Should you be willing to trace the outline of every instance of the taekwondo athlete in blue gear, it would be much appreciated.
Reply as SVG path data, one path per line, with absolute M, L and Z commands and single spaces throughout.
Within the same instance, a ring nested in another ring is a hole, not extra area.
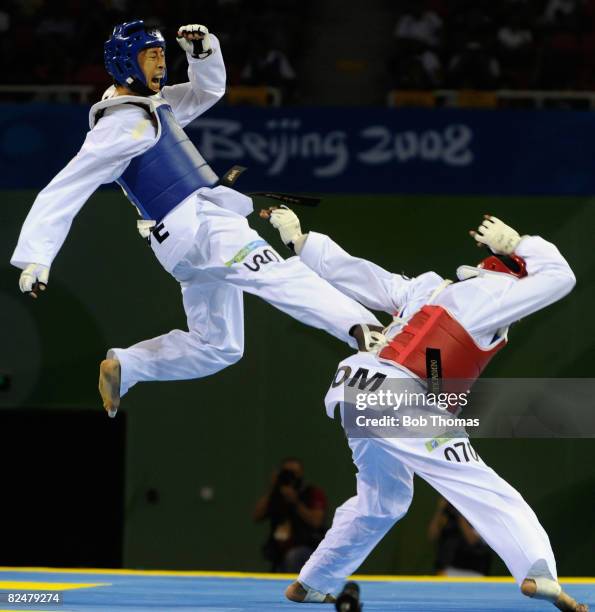
M 225 94 L 225 68 L 218 40 L 205 26 L 194 24 L 179 27 L 177 41 L 187 55 L 189 82 L 166 86 L 165 40 L 159 31 L 147 28 L 141 20 L 118 25 L 105 45 L 105 65 L 115 83 L 90 110 L 90 129 L 79 152 L 37 197 L 25 221 L 11 263 L 23 270 L 19 283 L 21 290 L 35 297 L 47 286 L 50 268 L 69 231 L 73 219 L 99 185 L 117 181 L 140 214 L 139 232 L 147 238 L 161 265 L 180 282 L 189 331 L 176 330 L 125 349 L 112 348 L 100 367 L 100 390 L 107 413 L 114 417 L 122 396 L 138 381 L 194 379 L 210 375 L 238 361 L 243 355 L 243 291 L 255 294 L 301 322 L 323 329 L 354 346 L 349 330 L 358 323 L 380 325 L 369 311 L 328 284 L 295 257 L 285 260 L 248 225 L 245 217 L 253 211 L 251 198 L 223 185 L 182 129 L 214 104 Z
M 133 158 L 124 173 L 117 181 L 145 219 L 159 222 L 184 199 L 202 187 L 212 187 L 220 180 L 191 142 L 177 121 L 170 105 L 164 103 L 153 108 L 147 108 L 147 112 L 154 113 L 161 132 L 155 145 L 144 154 Z M 116 26 L 112 36 L 105 44 L 104 56 L 106 68 L 116 82 L 127 84 L 130 89 L 143 95 L 150 95 L 154 93 L 149 87 L 136 58 L 141 50 L 157 47 L 165 48 L 165 41 L 159 31 L 145 29 L 141 20 Z M 167 78 L 167 72 L 164 66 L 163 76 L 157 75 L 160 89 L 164 86 Z M 208 56 L 212 50 L 210 46 L 204 53 Z M 197 58 L 201 51 L 200 47 L 196 52 Z M 97 115 L 90 120 L 96 121 Z

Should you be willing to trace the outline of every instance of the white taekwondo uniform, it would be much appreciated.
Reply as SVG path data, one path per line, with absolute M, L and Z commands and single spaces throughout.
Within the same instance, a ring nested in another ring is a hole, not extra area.
M 518 492 L 485 464 L 470 445 L 468 438 L 437 439 L 403 438 L 350 438 L 349 443 L 357 470 L 357 494 L 337 509 L 331 529 L 301 571 L 299 581 L 323 593 L 333 593 L 356 570 L 391 527 L 407 512 L 413 496 L 413 474 L 422 477 L 464 515 L 481 536 L 499 555 L 519 584 L 527 577 L 557 578 L 555 561 L 548 537 L 534 513 Z M 481 276 L 447 286 L 431 302 L 447 309 L 482 349 L 490 347 L 497 331 L 565 296 L 575 284 L 575 278 L 568 264 L 553 244 L 535 236 L 523 238 L 515 252 L 526 261 L 528 276 L 520 279 L 504 273 L 482 272 Z M 370 262 L 350 256 L 327 236 L 310 232 L 300 255 L 302 261 L 343 292 L 371 308 L 400 316 L 405 321 L 426 304 L 443 279 L 432 271 L 410 279 L 389 272 Z M 411 373 L 395 364 L 381 362 L 374 353 L 360 352 L 342 361 L 340 366 L 368 369 L 371 377 L 378 371 L 390 378 L 411 378 Z M 344 401 L 344 386 L 333 386 L 325 398 L 327 413 L 332 418 L 336 406 Z M 396 325 L 388 336 L 393 337 L 405 323 Z
M 37 197 L 23 226 L 11 263 L 21 269 L 31 262 L 50 266 L 66 238 L 74 217 L 99 186 L 117 180 L 145 218 L 157 220 L 159 224 L 150 239 L 151 246 L 161 265 L 180 282 L 189 332 L 176 330 L 125 349 L 111 349 L 107 355 L 119 359 L 122 373 L 121 396 L 138 381 L 187 379 L 207 376 L 239 360 L 243 351 L 243 291 L 255 294 L 303 323 L 320 328 L 355 346 L 348 332 L 357 323 L 379 324 L 376 318 L 358 303 L 339 292 L 306 267 L 297 257 L 284 260 L 249 226 L 245 218 L 253 210 L 250 198 L 232 189 L 217 184 L 217 177 L 191 144 L 181 129 L 216 103 L 225 93 L 225 68 L 217 38 L 211 34 L 213 52 L 207 59 L 196 59 L 187 53 L 189 82 L 165 87 L 161 93 L 146 98 L 137 96 L 116 96 L 112 87 L 90 111 L 90 130 L 80 151 Z M 179 152 L 185 147 L 191 163 L 199 159 L 205 187 L 187 190 L 183 199 L 175 200 L 176 186 L 167 185 L 169 202 L 165 207 L 165 196 L 150 203 L 160 211 L 159 219 L 149 214 L 131 192 L 131 173 L 135 190 L 164 188 L 151 186 L 153 177 L 167 182 L 168 176 L 160 176 L 160 167 L 169 165 L 166 174 L 177 171 L 177 161 L 168 160 L 168 151 Z M 137 169 L 153 153 L 151 164 Z

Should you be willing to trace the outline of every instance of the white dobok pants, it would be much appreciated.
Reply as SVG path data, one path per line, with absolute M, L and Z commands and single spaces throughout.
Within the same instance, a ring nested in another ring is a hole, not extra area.
M 352 573 L 358 568 L 393 525 L 406 514 L 413 497 L 413 475 L 417 474 L 432 486 L 464 516 L 487 543 L 501 557 L 519 585 L 527 577 L 542 577 L 557 579 L 556 563 L 548 536 L 532 510 L 519 493 L 482 461 L 467 438 L 436 439 L 410 438 L 349 438 L 349 444 L 357 470 L 357 494 L 337 509 L 330 529 L 298 575 L 301 582 L 323 593 L 335 593 Z M 341 363 L 370 365 L 372 357 L 359 353 Z M 377 363 L 377 370 L 391 376 L 391 366 Z
M 243 216 L 196 195 L 165 218 L 159 236 L 167 236 L 161 245 L 152 235 L 151 244 L 158 258 L 180 283 L 188 331 L 175 330 L 155 338 L 138 343 L 126 349 L 118 348 L 109 350 L 108 357 L 116 357 L 121 363 L 121 395 L 125 394 L 136 382 L 191 379 L 208 376 L 238 361 L 242 357 L 244 342 L 243 291 L 259 296 L 283 312 L 308 325 L 322 329 L 353 346 L 355 342 L 349 335 L 350 328 L 359 323 L 380 324 L 369 311 L 334 288 L 306 266 L 296 257 L 285 260 L 253 230 Z M 226 195 L 246 196 L 217 188 Z

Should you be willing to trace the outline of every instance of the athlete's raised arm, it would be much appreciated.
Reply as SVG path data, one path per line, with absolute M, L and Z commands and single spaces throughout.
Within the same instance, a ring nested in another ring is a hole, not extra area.
M 161 94 L 171 106 L 177 121 L 183 127 L 202 114 L 212 106 L 225 94 L 226 80 L 226 73 L 219 41 L 205 26 L 196 24 L 182 26 L 178 29 L 177 36 L 178 43 L 185 52 L 188 60 L 188 82 L 164 87 Z
M 473 315 L 469 317 L 468 326 L 473 332 L 507 326 L 561 299 L 571 291 L 576 282 L 575 276 L 566 260 L 555 245 L 538 236 L 521 236 L 513 229 L 495 217 L 487 215 L 478 230 L 471 233 L 477 242 L 485 245 L 495 254 L 483 260 L 481 273 L 499 272 L 501 266 L 513 267 L 513 274 L 519 278 L 510 282 L 504 291 L 493 291 L 492 299 L 483 301 L 483 306 L 473 309 Z M 477 267 L 462 266 L 457 273 L 464 278 L 469 274 L 474 277 L 479 271 Z M 482 283 L 487 293 L 491 289 L 491 282 Z

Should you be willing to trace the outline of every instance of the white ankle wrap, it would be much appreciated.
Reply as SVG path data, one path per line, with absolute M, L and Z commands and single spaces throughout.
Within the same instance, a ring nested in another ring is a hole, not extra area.
M 305 589 L 306 593 L 305 597 L 303 601 L 305 603 L 323 603 L 326 598 L 326 594 L 311 588 L 307 585 L 301 581 L 301 586 Z
M 562 591 L 561 585 L 557 581 L 542 577 L 531 578 L 536 582 L 536 592 L 533 598 L 536 599 L 545 600 L 553 603 L 556 602 Z

